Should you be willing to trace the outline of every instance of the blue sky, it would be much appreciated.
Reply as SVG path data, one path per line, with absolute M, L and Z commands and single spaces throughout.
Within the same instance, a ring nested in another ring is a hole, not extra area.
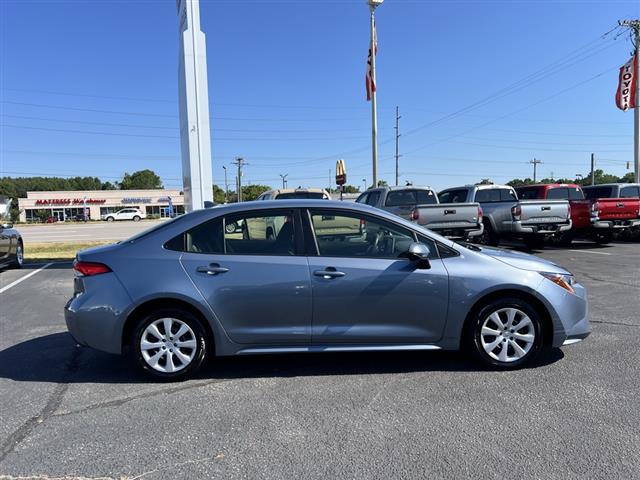
M 379 177 L 393 182 L 395 105 L 401 109 L 401 180 L 442 188 L 489 178 L 497 182 L 532 175 L 531 158 L 542 158 L 539 176 L 572 176 L 589 171 L 589 153 L 595 151 L 600 168 L 621 175 L 627 172 L 625 161 L 632 161 L 633 113 L 616 110 L 614 103 L 618 67 L 627 61 L 632 48 L 627 35 L 602 35 L 614 28 L 618 19 L 640 16 L 640 1 L 525 1 L 387 0 L 377 13 L 379 43 L 378 72 L 380 158 Z M 181 175 L 177 97 L 177 20 L 174 0 L 99 0 L 65 1 L 1 0 L 0 175 L 93 175 L 116 181 L 125 172 L 149 167 L 160 174 L 166 187 L 179 187 Z M 279 185 L 281 173 L 289 173 L 289 186 L 327 186 L 337 158 L 345 158 L 350 184 L 370 183 L 370 105 L 365 99 L 364 77 L 368 38 L 368 13 L 364 0 L 202 0 L 201 7 L 202 26 L 207 38 L 214 182 L 223 185 L 223 165 L 229 166 L 235 155 L 246 158 L 245 182 Z

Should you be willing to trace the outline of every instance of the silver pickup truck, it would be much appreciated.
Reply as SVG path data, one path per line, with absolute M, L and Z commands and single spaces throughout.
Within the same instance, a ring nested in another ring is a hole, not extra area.
M 497 246 L 502 238 L 509 237 L 521 238 L 529 248 L 543 248 L 545 237 L 571 229 L 570 208 L 567 200 L 519 200 L 515 191 L 512 187 L 505 185 L 489 185 L 470 185 L 446 189 L 439 193 L 440 202 L 477 202 L 481 205 L 483 213 L 484 233 L 475 239 L 480 243 Z
M 407 186 L 405 187 L 382 187 L 369 189 L 357 198 L 355 202 L 364 203 L 388 211 L 408 220 L 413 221 L 445 237 L 466 239 L 483 234 L 482 210 L 478 203 L 459 203 L 448 205 L 440 205 L 435 191 L 428 187 Z

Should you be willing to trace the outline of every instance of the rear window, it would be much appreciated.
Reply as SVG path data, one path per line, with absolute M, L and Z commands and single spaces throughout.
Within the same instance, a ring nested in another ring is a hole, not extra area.
M 363 193 L 356 199 L 356 203 L 360 203 L 364 204 L 367 203 L 368 193 Z
M 539 197 L 539 189 L 535 188 L 528 188 L 526 189 L 517 189 L 517 194 L 519 198 L 520 199 L 527 200 L 531 200 L 538 199 Z
M 366 201 L 366 204 L 372 206 L 377 206 L 380 196 L 380 191 L 374 191 L 369 194 L 369 195 Z
M 433 204 L 437 203 L 436 197 L 432 191 L 428 190 L 401 190 L 397 191 L 391 191 L 387 196 L 385 204 L 387 206 L 418 205 L 427 204 Z
M 282 193 L 277 195 L 276 199 L 280 200 L 287 199 L 324 199 L 324 192 L 306 192 L 302 191 L 300 192 L 296 192 Z
M 518 200 L 518 198 L 514 190 L 510 189 L 501 189 L 500 192 L 500 200 L 503 201 L 511 201 Z
M 584 195 L 582 191 L 579 187 L 570 187 L 572 188 L 568 188 L 569 196 L 569 200 L 584 200 Z
M 549 190 L 547 194 L 547 199 L 564 199 L 564 200 L 568 199 L 568 189 L 563 187 L 561 188 L 554 188 Z
M 438 197 L 440 203 L 465 203 L 467 196 L 467 189 L 460 189 L 458 190 L 451 190 L 440 193 Z
M 475 202 L 483 203 L 486 202 L 500 202 L 500 190 L 496 189 L 485 189 L 483 190 L 478 190 L 475 195 Z
M 583 190 L 584 194 L 587 199 L 608 198 L 612 198 L 613 187 L 594 187 L 592 188 L 587 188 Z
M 640 195 L 640 187 L 636 186 L 631 186 L 629 187 L 625 187 L 621 188 L 620 195 L 621 198 L 638 198 Z

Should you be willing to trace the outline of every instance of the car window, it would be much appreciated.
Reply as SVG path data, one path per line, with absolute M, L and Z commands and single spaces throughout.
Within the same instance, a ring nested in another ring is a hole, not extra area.
M 640 195 L 640 187 L 632 186 L 628 187 L 625 187 L 621 188 L 620 193 L 620 197 L 623 198 L 638 198 Z
M 483 189 L 477 191 L 475 195 L 475 202 L 483 203 L 486 202 L 500 202 L 500 191 L 497 189 Z
M 467 194 L 468 193 L 466 189 L 461 189 L 457 190 L 451 190 L 439 193 L 439 203 L 462 203 L 466 202 Z
M 320 256 L 367 258 L 398 258 L 408 250 L 409 246 L 414 240 L 414 236 L 411 231 L 390 222 L 357 213 L 322 211 L 311 211 L 312 224 Z
M 311 192 L 301 191 L 299 192 L 295 192 L 281 193 L 275 198 L 281 200 L 284 199 L 324 199 L 325 197 L 323 192 Z
M 554 199 L 564 199 L 564 200 L 568 199 L 569 194 L 568 190 L 570 189 L 563 187 L 559 187 L 561 188 L 555 188 L 548 190 L 547 197 L 547 199 L 551 200 Z
M 429 190 L 416 190 L 417 205 L 435 204 L 438 202 L 436 196 L 433 191 Z
M 569 200 L 584 200 L 584 195 L 582 191 L 579 187 L 570 187 L 572 188 L 568 188 L 569 198 Z
M 367 203 L 368 193 L 363 193 L 356 199 L 356 203 L 360 203 L 365 204 Z
M 388 193 L 385 203 L 385 206 L 393 206 L 412 205 L 416 205 L 416 198 L 415 191 L 411 190 L 401 190 L 399 191 L 392 191 Z
M 591 188 L 586 188 L 583 190 L 584 194 L 587 199 L 607 198 L 611 198 L 612 192 L 612 187 L 593 187 Z
M 514 190 L 510 189 L 500 189 L 500 201 L 517 201 L 518 199 L 517 195 Z
M 178 246 L 182 244 L 184 251 L 193 253 L 212 254 L 224 254 L 223 226 L 223 222 L 222 218 L 215 218 L 199 225 L 191 229 L 184 234 L 168 242 L 165 247 L 172 250 L 177 250 Z
M 224 246 L 226 254 L 247 255 L 295 255 L 294 237 L 295 229 L 293 210 L 288 211 L 244 213 L 225 216 L 224 221 Z
M 366 202 L 367 205 L 373 206 L 377 206 L 380 196 L 380 191 L 372 191 L 374 192 L 370 192 L 369 196 Z
M 519 199 L 527 200 L 531 200 L 538 199 L 538 195 L 539 189 L 535 188 L 525 188 L 521 189 L 517 189 L 516 191 Z

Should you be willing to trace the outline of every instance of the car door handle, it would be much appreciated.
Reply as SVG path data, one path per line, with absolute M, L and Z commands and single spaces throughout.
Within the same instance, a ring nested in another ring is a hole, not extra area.
M 346 274 L 343 272 L 338 271 L 333 268 L 330 267 L 324 270 L 318 270 L 314 271 L 314 275 L 317 276 L 322 277 L 326 279 L 330 279 L 335 278 L 344 277 Z
M 200 273 L 204 273 L 211 276 L 220 274 L 225 273 L 229 271 L 229 269 L 225 267 L 221 267 L 220 265 L 216 264 L 212 264 L 210 265 L 197 267 L 196 271 Z

